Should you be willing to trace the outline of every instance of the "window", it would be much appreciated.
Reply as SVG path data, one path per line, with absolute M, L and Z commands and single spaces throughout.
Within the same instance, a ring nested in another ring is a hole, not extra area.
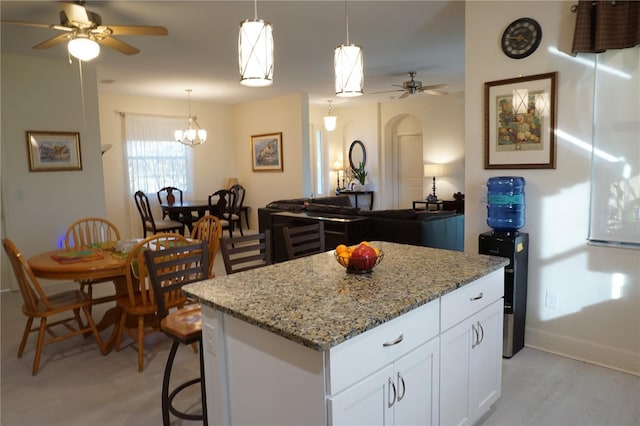
M 313 190 L 315 194 L 320 195 L 325 194 L 326 191 L 325 186 L 325 161 L 326 157 L 324 154 L 324 143 L 322 130 L 315 130 L 315 138 L 313 138 L 311 149 L 311 157 L 313 181 Z
M 166 186 L 173 186 L 181 189 L 187 194 L 191 188 L 191 148 L 174 140 L 174 131 L 185 126 L 185 119 L 136 115 L 126 114 L 126 142 L 127 163 L 130 193 L 134 194 L 138 189 L 148 194 L 153 193 Z

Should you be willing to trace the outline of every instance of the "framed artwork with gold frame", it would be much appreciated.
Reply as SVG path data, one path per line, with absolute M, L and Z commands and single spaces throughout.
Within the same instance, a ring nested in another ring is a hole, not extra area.
M 81 152 L 79 132 L 34 131 L 26 131 L 26 138 L 27 146 L 29 157 L 29 170 L 33 172 L 38 171 L 63 171 L 82 170 Z

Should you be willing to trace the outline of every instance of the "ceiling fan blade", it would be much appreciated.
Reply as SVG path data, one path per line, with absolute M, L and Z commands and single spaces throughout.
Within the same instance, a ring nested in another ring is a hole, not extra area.
M 410 92 L 409 91 L 405 91 L 398 99 L 403 99 L 409 96 L 410 94 Z
M 373 92 L 366 92 L 369 94 L 379 94 L 384 93 L 399 92 L 403 92 L 406 90 L 402 89 L 398 89 L 396 90 L 379 91 Z
M 64 2 L 63 5 L 64 12 L 67 18 L 70 22 L 74 22 L 86 26 L 91 26 L 92 23 L 89 18 L 85 7 L 75 3 L 68 3 Z
M 34 46 L 33 45 L 33 49 L 47 49 L 52 47 L 65 41 L 69 40 L 70 35 L 67 33 L 63 33 L 42 42 Z
M 435 84 L 437 85 L 432 85 L 422 86 L 422 90 L 437 90 L 450 88 L 448 84 Z
M 113 35 L 168 35 L 168 31 L 165 27 L 159 26 L 134 26 L 114 25 L 105 26 L 110 29 Z M 102 26 L 97 29 L 103 28 Z
M 134 55 L 140 52 L 140 50 L 132 46 L 113 37 L 108 36 L 104 38 L 96 40 L 98 43 L 114 49 L 126 55 Z
M 448 93 L 440 91 L 434 90 L 423 90 L 422 92 L 427 94 L 430 95 L 439 96 L 443 96 L 447 94 Z
M 42 24 L 29 22 L 17 21 L 10 21 L 2 20 L 1 23 L 4 24 L 18 25 L 25 26 L 29 26 L 43 28 L 50 28 L 53 26 L 49 24 Z

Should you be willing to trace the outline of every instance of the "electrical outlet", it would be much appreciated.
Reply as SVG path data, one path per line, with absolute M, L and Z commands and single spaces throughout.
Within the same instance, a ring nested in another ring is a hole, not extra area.
M 557 295 L 555 292 L 547 290 L 546 292 L 545 305 L 547 307 L 551 309 L 557 309 Z

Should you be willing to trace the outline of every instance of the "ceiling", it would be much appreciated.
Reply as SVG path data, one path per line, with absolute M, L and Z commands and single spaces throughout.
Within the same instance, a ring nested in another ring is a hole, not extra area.
M 346 41 L 345 2 L 337 0 L 257 1 L 257 18 L 269 21 L 273 26 L 275 48 L 274 85 L 264 88 L 248 88 L 239 84 L 237 45 L 239 22 L 254 18 L 254 1 L 135 1 L 101 0 L 86 2 L 86 8 L 101 15 L 104 25 L 159 25 L 168 28 L 168 36 L 118 36 L 121 40 L 140 49 L 139 55 L 126 56 L 104 46 L 95 60 L 100 91 L 151 97 L 186 98 L 185 89 L 193 89 L 192 100 L 236 104 L 298 92 L 307 92 L 311 103 L 318 104 L 333 100 L 334 107 L 344 103 L 370 103 L 398 97 L 402 92 L 376 94 L 371 92 L 399 89 L 393 84 L 401 85 L 408 78 L 408 71 L 417 71 L 417 78 L 425 85 L 445 83 L 450 86 L 445 92 L 452 93 L 464 91 L 464 1 L 370 1 L 352 0 L 348 2 L 349 42 L 363 46 L 365 71 L 365 95 L 357 98 L 335 98 L 333 84 L 333 49 Z M 45 50 L 35 50 L 31 47 L 60 33 L 52 29 L 1 24 L 1 50 L 5 53 L 67 59 L 66 43 Z M 24 21 L 46 24 L 58 24 L 61 5 L 56 1 L 4 1 L 0 2 L 1 20 Z

